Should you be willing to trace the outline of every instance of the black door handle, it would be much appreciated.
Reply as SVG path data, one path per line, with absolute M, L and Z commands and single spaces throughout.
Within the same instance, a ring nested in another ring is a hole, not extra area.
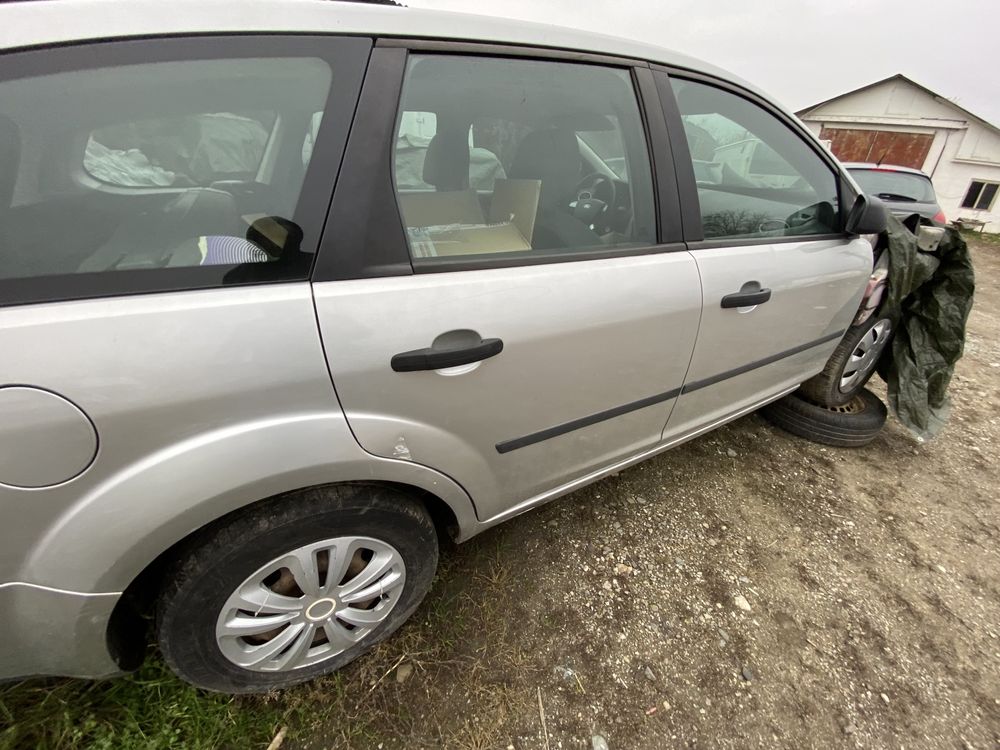
M 479 343 L 460 348 L 439 348 L 431 347 L 395 354 L 391 360 L 391 368 L 397 372 L 407 372 L 450 368 L 483 360 L 497 355 L 503 351 L 503 341 L 498 338 L 481 339 Z
M 771 296 L 771 289 L 764 288 L 756 291 L 743 291 L 726 295 L 721 299 L 721 308 L 734 308 L 758 305 L 767 302 Z

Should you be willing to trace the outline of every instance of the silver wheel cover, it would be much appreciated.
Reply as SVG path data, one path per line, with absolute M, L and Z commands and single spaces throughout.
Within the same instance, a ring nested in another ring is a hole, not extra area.
M 845 364 L 839 383 L 839 389 L 841 393 L 848 393 L 872 371 L 875 366 L 891 332 L 891 322 L 887 319 L 879 319 L 858 343 Z
M 373 538 L 348 536 L 332 538 L 300 547 L 270 561 L 251 574 L 227 599 L 217 619 L 216 642 L 221 652 L 232 664 L 248 670 L 263 672 L 285 672 L 314 665 L 336 656 L 361 641 L 383 622 L 398 602 L 405 585 L 405 565 L 399 552 L 389 544 Z

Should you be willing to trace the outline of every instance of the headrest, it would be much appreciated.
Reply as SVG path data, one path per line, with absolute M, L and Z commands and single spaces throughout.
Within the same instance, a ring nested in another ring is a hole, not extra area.
M 531 179 L 542 180 L 539 206 L 552 206 L 571 200 L 573 191 L 580 178 L 581 158 L 576 133 L 565 129 L 549 129 L 531 132 L 524 137 L 519 146 L 508 176 L 515 179 Z
M 424 162 L 422 176 L 425 183 L 432 185 L 439 191 L 454 191 L 467 189 L 469 185 L 470 152 L 468 142 L 468 131 L 448 130 L 439 132 L 432 138 L 428 146 Z

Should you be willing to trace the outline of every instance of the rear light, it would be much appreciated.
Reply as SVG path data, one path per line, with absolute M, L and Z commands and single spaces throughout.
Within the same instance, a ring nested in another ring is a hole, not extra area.
M 933 218 L 934 222 L 942 224 L 947 224 L 946 217 L 942 210 L 939 210 Z

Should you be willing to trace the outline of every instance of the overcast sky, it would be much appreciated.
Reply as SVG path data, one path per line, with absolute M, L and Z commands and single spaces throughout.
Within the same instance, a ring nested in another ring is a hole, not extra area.
M 794 111 L 899 72 L 1000 126 L 1000 0 L 612 0 L 402 0 L 410 6 L 483 13 L 581 28 L 649 42 L 695 56 L 730 70 L 767 91 Z

